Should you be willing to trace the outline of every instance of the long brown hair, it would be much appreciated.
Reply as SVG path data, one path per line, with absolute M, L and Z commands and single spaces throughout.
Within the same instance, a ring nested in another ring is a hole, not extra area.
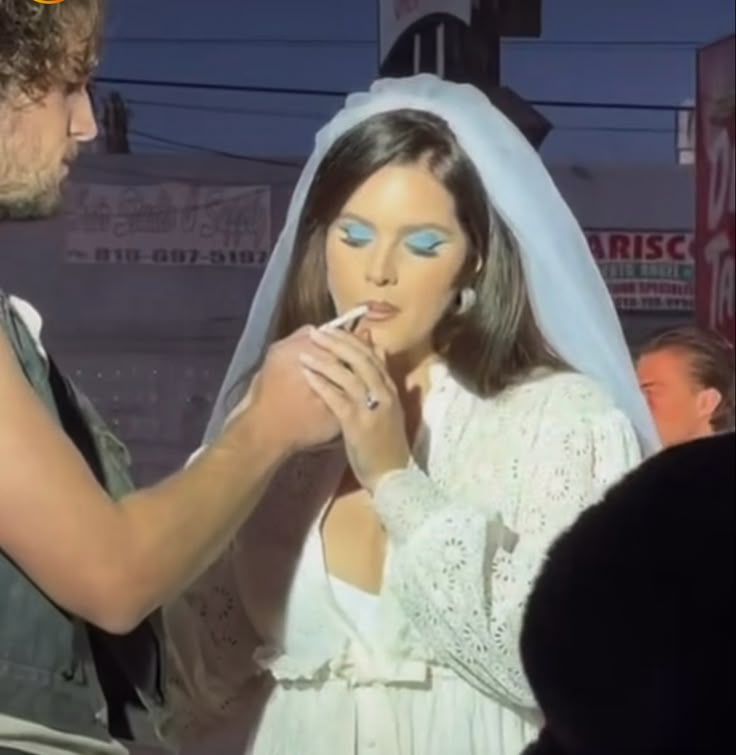
M 479 396 L 491 396 L 539 367 L 564 370 L 564 364 L 546 343 L 533 317 L 526 286 L 519 247 L 512 233 L 490 203 L 479 174 L 445 121 L 430 113 L 403 109 L 375 115 L 355 126 L 334 143 L 319 166 L 306 198 L 296 234 L 295 247 L 275 323 L 275 338 L 283 338 L 301 326 L 323 322 L 336 315 L 328 290 L 325 251 L 326 233 L 350 197 L 366 179 L 384 166 L 426 162 L 454 199 L 459 222 L 467 237 L 469 255 L 457 281 L 458 287 L 472 287 L 477 295 L 476 304 L 466 313 L 449 312 L 435 331 L 435 346 L 455 377 Z

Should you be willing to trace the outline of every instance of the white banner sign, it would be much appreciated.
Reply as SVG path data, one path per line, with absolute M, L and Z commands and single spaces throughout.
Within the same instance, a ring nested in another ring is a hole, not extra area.
M 399 38 L 408 28 L 421 19 L 433 14 L 445 14 L 453 16 L 468 24 L 470 23 L 473 0 L 379 0 L 379 38 L 380 64 L 383 64 L 386 58 Z
M 75 264 L 121 264 L 175 266 L 261 267 L 266 264 L 270 249 L 271 204 L 269 186 L 199 186 L 177 183 L 168 183 L 148 186 L 90 185 L 70 185 L 67 209 L 66 261 Z

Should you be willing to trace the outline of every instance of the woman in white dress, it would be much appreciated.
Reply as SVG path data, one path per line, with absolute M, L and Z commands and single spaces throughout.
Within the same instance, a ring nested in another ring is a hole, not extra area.
M 209 427 L 208 438 L 220 431 L 229 397 L 254 373 L 268 343 L 308 323 L 321 323 L 365 301 L 371 307 L 354 332 L 333 330 L 313 334 L 324 358 L 304 361 L 305 379 L 334 412 L 343 431 L 336 443 L 293 458 L 273 479 L 255 515 L 236 536 L 229 552 L 168 611 L 172 668 L 172 717 L 163 728 L 197 753 L 267 755 L 517 755 L 538 731 L 539 713 L 522 671 L 517 647 L 525 601 L 550 541 L 658 443 L 612 305 L 580 230 L 533 149 L 511 123 L 477 90 L 426 76 L 377 83 L 370 92 L 350 97 L 344 109 L 318 135 L 316 149 L 305 168 Z

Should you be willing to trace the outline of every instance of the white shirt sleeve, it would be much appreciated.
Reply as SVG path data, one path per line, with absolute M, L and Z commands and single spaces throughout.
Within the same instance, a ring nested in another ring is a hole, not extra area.
M 500 491 L 492 488 L 494 480 L 473 469 L 464 472 L 483 483 L 497 501 L 499 495 L 514 497 L 508 508 L 517 512 L 513 522 L 502 522 L 493 506 L 479 507 L 477 490 L 473 502 L 451 500 L 421 471 L 413 468 L 386 475 L 376 490 L 375 503 L 395 548 L 395 576 L 391 585 L 411 622 L 440 659 L 478 689 L 506 704 L 531 708 L 536 705 L 523 673 L 518 645 L 526 600 L 551 543 L 588 507 L 640 460 L 639 445 L 629 421 L 615 408 L 588 413 L 563 413 L 550 408 L 533 430 L 532 436 L 520 433 L 496 443 L 504 464 L 516 464 L 515 483 Z
M 10 295 L 9 300 L 12 307 L 23 321 L 34 341 L 36 348 L 41 356 L 46 359 L 47 355 L 41 340 L 42 335 L 43 321 L 38 311 L 28 302 L 15 296 Z

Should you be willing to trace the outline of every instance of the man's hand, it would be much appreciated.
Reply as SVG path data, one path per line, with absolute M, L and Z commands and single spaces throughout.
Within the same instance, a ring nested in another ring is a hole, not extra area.
M 4 334 L 0 335 L 0 549 L 50 598 L 70 612 L 110 632 L 127 633 L 159 605 L 170 600 L 211 565 L 262 498 L 263 492 L 286 457 L 299 449 L 326 441 L 337 434 L 337 425 L 331 413 L 305 383 L 297 356 L 309 343 L 303 332 L 270 349 L 257 382 L 246 400 L 251 406 L 232 420 L 230 427 L 183 471 L 169 477 L 154 487 L 134 492 L 115 505 L 97 483 L 83 459 L 30 387 Z
M 311 340 L 306 327 L 300 329 L 287 338 L 272 344 L 267 353 L 263 365 L 252 381 L 248 392 L 227 421 L 234 423 L 246 408 L 256 411 L 278 434 L 290 451 L 297 451 L 325 443 L 335 438 L 340 432 L 339 423 L 322 399 L 314 393 L 304 377 L 300 355 L 306 353 L 316 355 L 319 350 Z

